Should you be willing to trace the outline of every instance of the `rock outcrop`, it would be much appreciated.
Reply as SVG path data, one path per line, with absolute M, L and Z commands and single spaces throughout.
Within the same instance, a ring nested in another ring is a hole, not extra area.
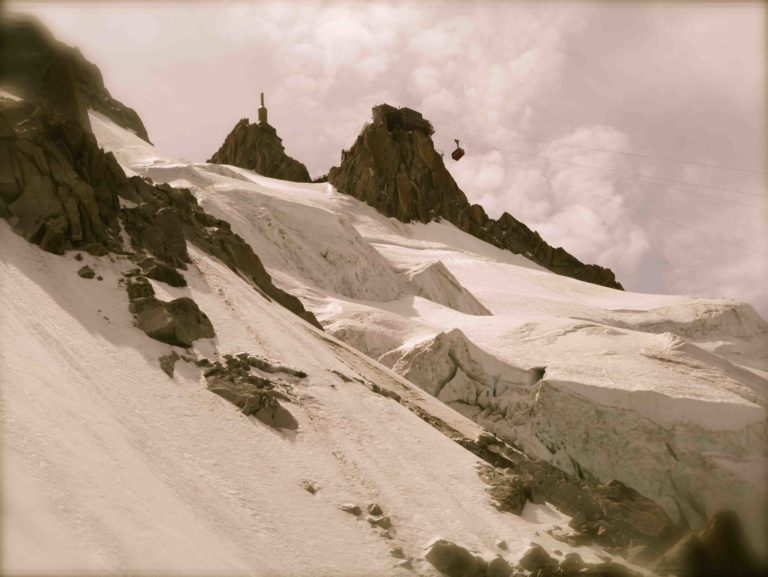
M 187 250 L 187 241 L 192 243 L 209 254 L 218 258 L 233 270 L 255 285 L 264 296 L 277 302 L 319 328 L 319 324 L 312 313 L 305 310 L 299 299 L 277 288 L 258 257 L 243 239 L 232 231 L 230 224 L 205 213 L 188 189 L 174 188 L 166 184 L 155 185 L 139 177 L 131 177 L 130 181 L 134 189 L 125 193 L 123 197 L 137 205 L 123 208 L 121 214 L 126 231 L 130 238 L 133 248 L 147 251 L 166 264 L 184 269 L 190 260 Z
M 165 343 L 182 347 L 190 347 L 195 340 L 202 338 L 212 338 L 216 335 L 214 329 L 209 319 L 199 308 L 195 301 L 188 297 L 183 297 L 167 302 L 157 299 L 154 290 L 148 280 L 141 275 L 128 276 L 126 287 L 129 299 L 129 309 L 135 316 L 137 326 L 149 336 L 154 339 Z
M 130 130 L 142 139 L 149 141 L 147 132 L 137 113 L 113 98 L 104 85 L 102 74 L 97 66 L 85 59 L 79 49 L 68 46 L 58 41 L 37 21 L 28 17 L 17 17 L 8 18 L 4 17 L 0 24 L 0 35 L 2 39 L 2 51 L 0 55 L 0 64 L 3 86 L 24 99 L 42 99 L 51 109 L 68 109 L 71 115 L 77 118 L 81 125 L 90 130 L 87 114 L 88 107 L 107 116 L 119 125 Z
M 224 355 L 224 364 L 216 362 L 204 372 L 208 389 L 240 408 L 243 414 L 252 415 L 264 423 L 276 429 L 296 430 L 298 426 L 297 420 L 279 401 L 290 402 L 288 383 L 282 379 L 271 380 L 252 373 L 252 368 L 266 365 L 275 368 L 275 372 L 284 372 L 286 376 L 295 377 L 301 371 L 286 372 L 260 358 L 251 356 L 246 353 L 235 355 Z
M 441 539 L 433 543 L 425 557 L 431 564 L 443 574 L 449 577 L 484 577 L 486 572 L 487 564 L 481 557 L 474 555 L 463 547 L 449 541 Z
M 132 255 L 140 261 L 151 253 L 159 263 L 150 274 L 172 284 L 182 285 L 184 281 L 167 268 L 185 269 L 190 260 L 187 250 L 188 241 L 221 260 L 250 283 L 267 298 L 273 300 L 319 328 L 320 324 L 297 298 L 277 288 L 256 254 L 241 237 L 232 232 L 230 224 L 205 213 L 189 190 L 154 183 L 137 176 L 128 178 L 113 155 L 100 149 L 91 131 L 85 106 L 94 107 L 74 74 L 60 72 L 73 68 L 71 49 L 56 47 L 50 49 L 70 64 L 49 67 L 56 76 L 56 90 L 50 90 L 44 82 L 35 80 L 34 65 L 43 61 L 54 40 L 35 23 L 21 21 L 13 26 L 3 24 L 3 64 L 7 54 L 17 54 L 27 65 L 12 64 L 9 70 L 19 70 L 9 76 L 22 91 L 23 100 L 0 98 L 0 217 L 8 220 L 16 232 L 48 252 L 60 254 L 72 249 L 80 249 L 95 255 L 140 253 Z M 91 70 L 90 77 L 102 78 L 95 67 L 78 54 L 84 70 Z M 121 224 L 130 238 L 132 247 L 124 247 Z M 115 102 L 104 100 L 114 110 L 130 110 Z
M 250 124 L 248 118 L 242 118 L 229 134 L 220 148 L 207 162 L 232 165 L 252 170 L 264 176 L 296 182 L 312 182 L 306 166 L 286 154 L 281 139 L 274 128 L 265 121 Z
M 373 122 L 366 125 L 350 150 L 343 152 L 341 165 L 330 169 L 328 179 L 339 191 L 349 194 L 367 203 L 386 215 L 407 222 L 417 221 L 425 223 L 437 219 L 444 218 L 462 230 L 495 246 L 523 255 L 553 272 L 595 284 L 622 289 L 611 270 L 596 265 L 584 264 L 560 247 L 555 248 L 546 243 L 539 235 L 507 213 L 496 220 L 489 218 L 480 205 L 470 204 L 444 165 L 442 156 L 435 150 L 431 137 L 434 128 L 419 113 L 407 108 L 396 108 L 383 104 L 373 108 Z
M 514 567 L 500 555 L 489 562 L 459 545 L 441 538 L 431 544 L 424 558 L 446 577 L 505 577 L 529 575 L 533 577 L 641 577 L 641 573 L 631 570 L 620 564 L 609 561 L 598 563 L 585 563 L 577 553 L 570 553 L 560 562 L 548 554 L 540 545 L 533 543 Z
M 54 111 L 26 100 L 18 102 L 0 98 L 0 216 L 7 217 L 19 234 L 47 251 L 59 254 L 70 248 L 81 248 L 94 254 L 104 254 L 109 250 L 120 251 L 118 215 L 120 208 L 117 194 L 128 187 L 127 179 L 113 157 L 99 149 L 93 136 L 72 116 Z

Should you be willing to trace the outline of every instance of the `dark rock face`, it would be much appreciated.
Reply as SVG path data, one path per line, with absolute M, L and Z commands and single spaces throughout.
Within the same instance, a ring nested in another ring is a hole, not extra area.
M 150 257 L 139 260 L 138 264 L 147 278 L 163 282 L 174 287 L 182 287 L 187 286 L 184 276 L 173 267 L 163 262 L 158 261 Z
M 244 240 L 232 231 L 229 224 L 204 212 L 188 189 L 174 188 L 166 184 L 154 185 L 138 176 L 128 179 L 133 189 L 124 194 L 125 198 L 137 204 L 134 208 L 121 208 L 124 225 L 134 248 L 145 250 L 172 267 L 186 268 L 186 264 L 190 261 L 187 251 L 187 241 L 191 242 L 207 253 L 219 259 L 236 272 L 255 285 L 266 298 L 273 300 L 319 328 L 319 323 L 311 312 L 305 310 L 300 300 L 276 287 L 258 257 Z
M 540 570 L 557 566 L 558 562 L 554 559 L 540 546 L 534 543 L 533 546 L 524 554 L 519 563 L 525 569 L 534 573 Z
M 81 278 L 92 279 L 96 276 L 95 272 L 90 266 L 86 265 L 79 269 L 77 273 Z
M 496 557 L 489 562 L 486 573 L 487 577 L 511 577 L 513 570 L 509 563 L 503 557 Z
M 151 284 L 142 275 L 128 279 L 127 288 L 129 299 L 129 310 L 136 315 L 137 326 L 152 338 L 168 344 L 184 347 L 191 347 L 193 341 L 202 338 L 213 338 L 216 334 L 209 319 L 199 308 L 195 301 L 187 297 L 179 298 L 169 302 L 162 301 L 156 298 Z
M 212 338 L 216 335 L 209 319 L 199 308 L 195 301 L 187 297 L 182 297 L 169 302 L 157 301 L 144 306 L 138 314 L 137 321 L 139 328 L 152 338 L 170 344 L 185 347 L 191 346 L 193 341 L 202 338 Z
M 529 501 L 530 495 L 530 489 L 524 481 L 519 477 L 510 475 L 499 479 L 497 483 L 493 484 L 489 492 L 496 501 L 500 510 L 518 515 L 522 514 L 525 504 Z
M 405 222 L 418 221 L 425 223 L 435 219 L 444 218 L 462 230 L 495 246 L 521 254 L 556 273 L 600 285 L 622 289 L 611 270 L 595 265 L 584 264 L 561 248 L 552 248 L 538 234 L 505 212 L 498 220 L 490 219 L 480 205 L 471 205 L 446 168 L 431 139 L 432 127 L 419 113 L 405 108 L 397 109 L 387 105 L 381 105 L 373 108 L 373 122 L 365 127 L 350 150 L 343 152 L 341 166 L 330 168 L 328 179 L 339 191 L 349 194 L 367 203 L 386 215 Z
M 768 567 L 762 567 L 751 548 L 737 515 L 730 511 L 723 511 L 714 514 L 705 527 L 699 533 L 686 535 L 665 553 L 655 565 L 654 571 L 660 574 L 669 574 L 681 577 L 713 577 L 721 575 L 728 575 L 734 577 L 748 577 L 768 574 Z
M 0 98 L 0 216 L 7 218 L 16 231 L 31 242 L 50 252 L 62 255 L 67 249 L 80 248 L 96 255 L 125 252 L 120 237 L 120 220 L 124 225 L 134 249 L 150 252 L 160 263 L 154 272 L 160 280 L 178 285 L 183 281 L 167 268 L 185 268 L 189 260 L 187 241 L 192 242 L 208 253 L 218 258 L 256 286 L 262 293 L 318 327 L 319 323 L 297 298 L 275 287 L 258 257 L 244 240 L 232 232 L 229 224 L 205 213 L 188 190 L 153 184 L 139 177 L 126 177 L 113 155 L 102 151 L 91 134 L 70 117 L 25 101 L 15 102 Z M 120 208 L 120 197 L 137 204 L 132 208 Z
M 26 101 L 16 102 L 0 98 L 0 212 L 22 236 L 49 252 L 61 254 L 67 249 L 78 248 L 97 254 L 120 250 L 118 217 L 119 211 L 118 193 L 127 188 L 125 176 L 113 157 L 99 149 L 93 136 L 73 118 L 50 111 Z
M 66 109 L 88 132 L 91 128 L 87 118 L 87 109 L 91 108 L 109 117 L 119 125 L 132 131 L 144 140 L 149 141 L 147 132 L 137 113 L 113 98 L 105 87 L 98 67 L 86 60 L 77 48 L 70 47 L 58 41 L 36 21 L 30 18 L 4 18 L 0 23 L 0 35 L 2 39 L 2 50 L 0 54 L 0 68 L 2 72 L 4 85 L 25 99 L 42 98 L 52 107 L 59 110 Z
M 159 363 L 161 368 L 168 376 L 172 378 L 174 373 L 175 364 L 177 360 L 181 358 L 176 352 L 175 350 L 170 353 L 159 357 Z
M 312 182 L 308 172 L 304 165 L 286 154 L 282 141 L 273 127 L 265 122 L 249 124 L 248 118 L 243 118 L 237 123 L 220 148 L 207 162 L 232 165 L 251 170 L 268 177 L 297 182 Z
M 439 571 L 449 577 L 484 577 L 487 565 L 484 560 L 471 554 L 468 550 L 447 540 L 438 540 L 432 544 L 425 558 Z
M 204 372 L 208 388 L 212 392 L 217 394 L 240 408 L 242 413 L 246 415 L 252 415 L 271 427 L 279 429 L 296 430 L 298 426 L 298 422 L 293 416 L 279 401 L 287 401 L 291 398 L 277 387 L 279 383 L 251 374 L 251 366 L 247 353 L 235 356 L 225 354 L 225 364 L 215 363 Z
M 632 547 L 643 545 L 656 557 L 682 534 L 682 529 L 674 524 L 659 505 L 618 481 L 602 484 L 584 479 L 577 479 L 543 461 L 531 459 L 502 441 L 491 442 L 484 436 L 477 441 L 460 439 L 461 444 L 491 465 L 479 469 L 481 478 L 489 485 L 488 491 L 500 510 L 520 514 L 527 500 L 537 503 L 549 502 L 572 518 L 570 534 L 551 535 L 575 546 L 594 542 L 617 554 L 627 555 Z

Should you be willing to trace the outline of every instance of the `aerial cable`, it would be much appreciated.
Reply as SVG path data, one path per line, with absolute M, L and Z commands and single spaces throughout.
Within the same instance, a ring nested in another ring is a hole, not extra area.
M 634 172 L 628 172 L 616 171 L 603 167 L 583 164 L 565 160 L 522 151 L 512 151 L 512 152 L 531 156 L 554 162 L 558 162 L 577 166 L 588 169 L 624 176 L 631 178 L 642 178 L 700 188 L 704 188 L 748 196 L 763 198 L 768 198 L 768 195 L 735 190 L 727 188 L 660 177 Z M 600 149 L 562 143 L 564 145 L 573 146 L 606 152 L 617 152 Z M 758 174 L 768 174 L 757 171 L 753 171 L 745 169 L 737 169 L 746 172 L 754 172 Z M 523 137 L 520 138 L 543 142 L 548 142 L 542 140 Z M 684 161 L 672 161 L 682 163 Z M 553 141 L 549 143 L 558 144 Z M 457 129 L 449 126 L 448 128 Z M 647 156 L 645 155 L 635 155 L 638 156 Z M 681 190 L 679 189 L 669 189 L 672 190 Z M 476 136 L 481 133 L 475 133 Z M 634 155 L 634 153 L 625 153 Z
M 623 203 L 622 207 L 668 223 L 680 227 L 687 229 L 710 238 L 733 246 L 745 250 L 764 256 L 768 257 L 768 253 L 763 252 L 748 246 L 743 245 L 711 234 L 696 228 L 646 211 Z M 572 192 L 589 194 L 605 200 L 614 201 L 624 199 L 620 197 L 608 197 L 585 190 L 566 189 Z

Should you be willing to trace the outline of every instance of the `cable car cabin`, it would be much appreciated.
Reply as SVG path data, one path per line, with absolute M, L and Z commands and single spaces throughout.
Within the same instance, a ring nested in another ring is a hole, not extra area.
M 455 138 L 456 148 L 452 153 L 451 155 L 454 161 L 458 161 L 459 160 L 465 155 L 465 151 L 464 149 L 460 147 L 459 140 Z

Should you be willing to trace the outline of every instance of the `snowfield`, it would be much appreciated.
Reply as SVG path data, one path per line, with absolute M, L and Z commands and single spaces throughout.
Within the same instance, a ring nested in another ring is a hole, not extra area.
M 743 302 L 621 292 L 555 275 L 519 256 L 490 246 L 445 223 L 403 225 L 325 184 L 298 184 L 269 179 L 239 168 L 188 162 L 165 154 L 93 111 L 92 128 L 104 150 L 112 151 L 128 173 L 191 188 L 205 210 L 224 220 L 253 247 L 278 285 L 299 297 L 326 327 L 325 334 L 263 297 L 221 262 L 189 246 L 192 259 L 183 289 L 152 282 L 159 299 L 191 296 L 212 321 L 217 337 L 198 341 L 190 352 L 150 339 L 134 325 L 120 275 L 134 265 L 126 257 L 52 256 L 25 241 L 0 220 L 0 296 L 2 389 L 2 570 L 71 573 L 116 571 L 267 575 L 439 575 L 422 555 L 434 538 L 446 538 L 490 559 L 499 553 L 514 563 L 534 541 L 549 550 L 578 551 L 586 561 L 598 561 L 599 547 L 573 549 L 544 532 L 569 520 L 550 506 L 528 504 L 521 517 L 495 510 L 476 470 L 478 459 L 402 405 L 355 380 L 377 383 L 472 439 L 484 427 L 574 474 L 625 481 L 695 527 L 719 507 L 735 508 L 746 522 L 757 546 L 765 533 L 766 397 L 768 390 L 768 324 Z M 243 351 L 304 371 L 308 377 L 292 385 L 297 401 L 285 405 L 300 424 L 295 433 L 274 430 L 207 390 L 198 368 L 182 359 L 172 379 L 159 369 L 158 358 L 172 350 L 212 360 Z M 338 508 L 344 503 L 378 503 L 393 522 L 392 537 Z M 413 561 L 414 570 L 401 567 L 389 551 L 399 545 Z M 86 263 L 104 279 L 83 280 L 75 273 Z M 510 544 L 507 552 L 495 547 L 499 539 Z
M 449 405 L 491 430 L 569 472 L 606 481 L 617 478 L 660 503 L 674 519 L 683 519 L 696 529 L 715 511 L 726 506 L 741 513 L 758 545 L 768 542 L 768 512 L 763 483 L 768 474 L 768 324 L 749 304 L 728 300 L 624 292 L 555 275 L 519 255 L 493 247 L 443 222 L 404 224 L 325 184 L 300 184 L 271 179 L 237 167 L 190 163 L 169 157 L 105 119 L 91 115 L 98 141 L 129 169 L 158 181 L 190 187 L 206 210 L 227 221 L 251 244 L 279 285 L 300 297 L 330 333 L 399 372 L 428 391 L 445 385 L 430 367 L 440 362 L 455 368 L 457 347 L 474 350 L 459 368 L 466 374 L 466 363 L 490 366 L 484 378 L 451 383 Z M 505 371 L 522 372 L 535 367 L 546 367 L 542 381 L 492 388 L 492 382 L 506 380 Z M 434 347 L 422 371 L 409 364 L 409 352 L 426 347 L 443 334 L 452 335 L 453 346 Z
M 4 327 L 2 348 L 3 512 L 3 572 L 99 573 L 115 571 L 267 575 L 411 575 L 388 551 L 400 545 L 422 575 L 438 575 L 423 559 L 423 549 L 436 537 L 448 538 L 490 558 L 497 553 L 496 541 L 507 541 L 509 561 L 516 561 L 533 541 L 566 552 L 573 549 L 543 533 L 569 520 L 550 507 L 529 504 L 523 518 L 495 510 L 475 469 L 477 458 L 398 403 L 346 378 L 362 377 L 394 391 L 468 437 L 476 437 L 480 429 L 416 387 L 262 297 L 223 264 L 191 248 L 193 264 L 185 274 L 190 286 L 178 290 L 154 282 L 159 297 L 190 295 L 210 317 L 218 333 L 215 339 L 197 341 L 194 353 L 216 360 L 220 354 L 246 351 L 304 370 L 309 376 L 294 388 L 299 402 L 286 405 L 299 422 L 299 431 L 282 433 L 238 412 L 234 406 L 207 390 L 198 368 L 179 360 L 173 379 L 160 370 L 157 358 L 175 348 L 153 340 L 133 326 L 124 289 L 116 284 L 122 272 L 134 266 L 127 258 L 85 256 L 84 262 L 48 254 L 16 235 L 4 221 L 0 223 L 0 302 Z M 344 503 L 378 503 L 393 522 L 392 539 L 386 539 L 368 523 L 338 509 Z M 86 262 L 104 277 L 103 281 L 81 279 L 75 272 Z M 599 549 L 578 548 L 586 561 L 598 561 Z M 314 496 L 303 488 L 307 480 L 318 489 Z

